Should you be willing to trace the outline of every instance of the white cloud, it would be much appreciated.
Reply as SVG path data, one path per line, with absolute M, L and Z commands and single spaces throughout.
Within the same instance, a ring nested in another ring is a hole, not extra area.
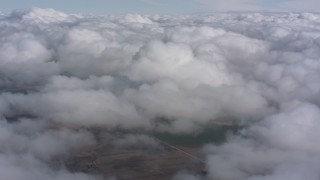
M 104 129 L 147 130 L 155 130 L 180 133 L 197 132 L 201 125 L 216 119 L 232 119 L 240 121 L 245 125 L 242 134 L 230 136 L 229 140 L 219 146 L 211 145 L 206 148 L 208 177 L 224 180 L 241 179 L 291 179 L 308 174 L 308 179 L 319 179 L 319 148 L 315 141 L 319 135 L 320 75 L 319 13 L 230 13 L 173 17 L 167 16 L 126 15 L 122 16 L 71 15 L 52 10 L 36 9 L 17 11 L 0 19 L 0 114 L 0 179 L 66 179 L 90 179 L 99 178 L 79 173 L 72 173 L 59 164 L 57 168 L 52 168 L 50 158 L 60 158 L 62 165 L 69 156 L 71 151 L 95 145 L 97 140 L 89 129 L 93 127 Z M 124 136 L 111 135 L 110 145 L 124 148 L 140 146 L 158 148 L 158 144 L 150 137 L 140 134 Z M 238 6 L 244 9 L 256 9 L 256 4 L 251 1 L 207 1 L 207 3 L 215 3 L 217 10 L 231 10 Z M 198 175 L 179 173 L 175 178 L 200 179 Z M 159 119 L 167 120 L 164 124 Z

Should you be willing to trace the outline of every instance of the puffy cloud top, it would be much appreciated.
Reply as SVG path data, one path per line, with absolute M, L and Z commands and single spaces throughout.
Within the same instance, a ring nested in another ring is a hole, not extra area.
M 228 141 L 221 145 L 210 145 L 206 147 L 208 178 L 226 180 L 299 179 L 308 173 L 308 179 L 319 179 L 319 146 L 316 142 L 319 136 L 320 122 L 319 98 L 320 86 L 318 79 L 320 75 L 320 40 L 319 14 L 311 13 L 231 13 L 174 17 L 166 16 L 151 16 L 131 14 L 122 16 L 70 15 L 50 9 L 33 8 L 28 10 L 18 10 L 0 18 L 0 175 L 0 179 L 96 179 L 100 177 L 79 173 L 72 173 L 59 164 L 52 164 L 52 159 L 57 158 L 64 162 L 73 151 L 95 145 L 97 140 L 94 128 L 114 129 L 160 131 L 183 133 L 196 131 L 200 125 L 206 125 L 217 119 L 234 120 L 244 126 L 240 134 L 230 136 Z M 138 145 L 158 147 L 154 139 L 144 135 L 128 135 L 114 141 L 113 145 L 119 147 L 130 147 Z M 180 173 L 174 179 L 198 179 L 202 177 Z
M 23 21 L 30 21 L 36 23 L 43 23 L 47 24 L 64 21 L 69 17 L 68 15 L 62 12 L 57 11 L 53 9 L 48 9 L 34 8 L 30 8 L 32 9 L 17 10 L 13 11 L 10 16 L 11 18 L 15 19 L 19 19 Z

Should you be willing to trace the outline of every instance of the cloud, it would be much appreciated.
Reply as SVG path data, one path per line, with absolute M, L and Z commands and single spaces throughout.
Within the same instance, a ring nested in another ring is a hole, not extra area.
M 56 169 L 52 168 L 53 163 L 52 159 L 58 158 L 63 159 L 63 155 L 69 156 L 68 154 L 84 147 L 94 145 L 95 141 L 91 133 L 85 132 L 78 132 L 65 129 L 61 131 L 52 130 L 46 131 L 44 126 L 43 126 L 37 121 L 25 119 L 16 124 L 12 124 L 5 122 L 2 118 L 0 132 L 1 136 L 0 141 L 0 153 L 0 178 L 3 179 L 74 179 L 88 180 L 99 179 L 101 178 L 81 173 L 71 173 L 63 167 Z
M 252 126 L 245 134 L 251 138 L 242 138 L 236 137 L 228 143 L 221 146 L 208 146 L 206 150 L 209 151 L 208 164 L 209 175 L 211 178 L 228 179 L 249 179 L 256 180 L 269 179 L 294 178 L 299 179 L 308 174 L 308 179 L 317 179 L 320 175 L 316 169 L 311 167 L 318 163 L 319 156 L 317 154 L 319 148 L 314 142 L 314 138 L 318 136 L 316 131 L 313 128 L 317 129 L 318 123 L 319 108 L 313 105 L 300 103 L 296 102 L 296 105 L 285 105 L 285 111 L 267 118 L 259 124 Z
M 260 180 L 289 179 L 300 178 L 307 174 L 308 179 L 319 179 L 319 147 L 316 142 L 319 135 L 320 101 L 319 65 L 320 50 L 318 21 L 320 17 L 317 13 L 225 13 L 209 15 L 175 16 L 151 16 L 134 14 L 113 16 L 93 15 L 70 15 L 50 9 L 34 9 L 15 11 L 9 15 L 4 15 L 0 20 L 0 154 L 0 179 L 97 179 L 101 177 L 83 173 L 73 172 L 66 167 L 66 163 L 74 154 L 88 148 L 94 148 L 100 143 L 111 149 L 152 149 L 161 150 L 161 143 L 146 134 L 156 131 L 181 134 L 198 132 L 204 127 L 216 120 L 229 122 L 233 120 L 241 125 L 241 132 L 228 136 L 226 141 L 219 145 L 211 144 L 204 148 L 208 173 L 206 177 L 224 180 L 241 179 Z M 237 2 L 233 1 L 206 1 L 206 3 L 216 3 L 216 10 L 232 10 L 239 5 L 244 9 L 256 9 L 257 4 L 250 1 Z M 181 171 L 173 179 L 201 179 L 203 175 Z
M 264 121 L 262 127 L 253 127 L 253 130 L 259 132 L 268 141 L 275 146 L 277 146 L 282 149 L 295 149 L 310 152 L 317 152 L 319 149 L 318 145 L 311 142 L 314 142 L 314 138 L 318 136 L 317 134 L 318 132 L 313 129 L 318 129 L 319 123 L 318 119 L 320 115 L 318 107 L 312 104 L 303 103 L 295 102 L 298 104 L 292 103 L 289 105 L 285 104 L 283 108 L 284 110 L 279 114 L 274 115 L 270 117 Z

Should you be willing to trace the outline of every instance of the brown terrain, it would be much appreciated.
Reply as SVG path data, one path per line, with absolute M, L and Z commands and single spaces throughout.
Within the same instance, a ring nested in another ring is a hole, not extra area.
M 91 174 L 99 175 L 106 179 L 114 178 L 118 180 L 140 180 L 144 179 L 153 180 L 170 180 L 176 173 L 187 171 L 190 173 L 202 176 L 206 175 L 204 158 L 200 151 L 203 144 L 191 143 L 184 144 L 176 141 L 160 139 L 153 137 L 155 141 L 158 141 L 160 147 L 155 148 L 143 146 L 143 147 L 129 147 L 116 148 L 111 146 L 109 142 L 102 143 L 95 147 L 81 151 L 74 155 L 67 161 L 66 165 L 68 169 L 74 172 L 83 172 Z M 211 121 L 212 124 L 217 127 L 222 127 L 227 128 L 222 130 L 216 129 L 209 129 L 202 134 L 211 133 L 202 137 L 209 137 L 214 141 L 219 141 L 231 129 L 235 127 L 234 122 L 232 121 Z M 198 138 L 197 140 L 202 140 Z M 50 127 L 54 128 L 55 126 Z
M 111 150 L 106 146 L 101 146 L 97 147 L 93 150 L 86 150 L 76 155 L 68 161 L 67 166 L 70 170 L 77 172 L 83 172 L 101 175 L 106 179 L 113 177 L 120 180 L 141 180 L 139 179 L 162 180 L 171 179 L 176 173 L 183 170 L 199 174 L 204 174 L 204 162 L 199 157 L 199 153 L 200 147 L 194 146 L 175 146 L 161 141 L 162 149 L 157 151 L 151 150 L 152 151 L 140 149 L 126 150 L 123 149 Z
M 95 147 L 82 150 L 76 153 L 66 161 L 66 167 L 73 172 L 83 172 L 101 176 L 105 179 L 108 180 L 112 178 L 119 180 L 140 180 L 144 179 L 153 180 L 170 180 L 176 173 L 187 171 L 190 173 L 204 176 L 206 174 L 204 158 L 201 153 L 202 144 L 185 144 L 172 141 L 161 140 L 154 136 L 151 137 L 161 146 L 156 148 L 143 146 L 144 147 L 134 147 L 130 148 L 126 147 L 119 148 L 113 147 L 112 143 L 108 142 L 101 143 Z M 212 124 L 218 127 L 225 127 L 230 128 L 234 127 L 234 121 L 211 121 Z M 53 123 L 48 126 L 48 129 L 58 129 L 62 127 L 77 130 L 80 128 Z M 213 139 L 222 137 L 214 137 L 215 134 L 209 134 Z M 219 133 L 225 134 L 226 130 L 224 130 Z M 97 130 L 97 135 L 101 131 Z

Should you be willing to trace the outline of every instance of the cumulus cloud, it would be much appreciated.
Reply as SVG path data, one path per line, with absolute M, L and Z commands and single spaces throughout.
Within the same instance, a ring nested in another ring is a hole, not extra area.
M 248 179 L 252 180 L 269 179 L 278 179 L 287 178 L 300 179 L 305 176 L 309 179 L 315 179 L 319 178 L 319 174 L 317 168 L 313 168 L 318 162 L 319 158 L 318 154 L 319 150 L 314 138 L 318 137 L 318 131 L 314 131 L 313 128 L 317 129 L 319 121 L 319 108 L 310 104 L 296 102 L 289 105 L 287 104 L 284 105 L 284 112 L 270 116 L 260 123 L 252 126 L 243 134 L 248 138 L 242 138 L 236 137 L 225 144 L 221 146 L 209 146 L 205 149 L 209 153 L 207 166 L 209 173 L 209 177 L 221 179 Z
M 34 120 L 26 119 L 22 119 L 21 122 L 14 124 L 8 123 L 2 119 L 0 133 L 1 136 L 0 141 L 1 145 L 0 146 L 0 178 L 3 179 L 79 179 L 87 180 L 92 179 L 99 179 L 99 177 L 83 174 L 85 173 L 71 173 L 62 166 L 57 169 L 52 167 L 60 165 L 54 163 L 53 159 L 62 159 L 69 156 L 70 153 L 73 153 L 82 148 L 94 145 L 96 142 L 92 135 L 88 132 L 82 131 L 71 131 L 67 129 L 59 130 L 50 130 L 46 131 L 46 125 Z
M 229 122 L 231 119 L 243 126 L 241 132 L 229 136 L 227 141 L 220 145 L 209 145 L 204 148 L 208 173 L 207 178 L 214 178 L 223 180 L 242 179 L 258 180 L 289 179 L 299 179 L 308 173 L 308 179 L 319 179 L 319 147 L 315 141 L 319 136 L 320 100 L 319 65 L 320 49 L 319 15 L 315 13 L 230 13 L 173 17 L 167 16 L 152 16 L 132 14 L 120 16 L 76 15 L 67 14 L 50 9 L 19 10 L 0 18 L 0 125 L 0 179 L 100 179 L 95 176 L 81 173 L 71 172 L 65 167 L 66 160 L 75 152 L 94 147 L 100 142 L 99 130 L 133 132 L 137 131 L 143 134 L 111 135 L 109 146 L 120 148 L 150 147 L 161 150 L 161 144 L 155 139 L 142 133 L 157 131 L 175 133 L 193 133 L 216 120 Z M 202 179 L 201 175 L 180 172 L 173 179 Z M 231 3 L 231 7 L 238 5 L 237 1 L 216 2 L 218 9 L 223 9 L 226 3 Z M 253 1 L 245 1 L 243 8 L 254 7 Z

